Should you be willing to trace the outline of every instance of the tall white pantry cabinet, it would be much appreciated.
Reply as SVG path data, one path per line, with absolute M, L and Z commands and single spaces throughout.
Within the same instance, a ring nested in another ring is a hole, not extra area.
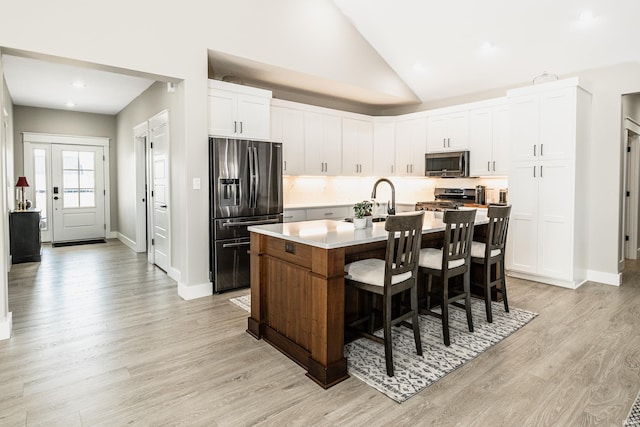
M 586 281 L 587 211 L 586 206 L 587 158 L 589 147 L 589 130 L 591 103 L 591 94 L 579 86 L 578 78 L 574 78 L 509 91 L 511 159 L 509 171 L 509 201 L 512 206 L 506 264 L 509 275 L 574 289 Z

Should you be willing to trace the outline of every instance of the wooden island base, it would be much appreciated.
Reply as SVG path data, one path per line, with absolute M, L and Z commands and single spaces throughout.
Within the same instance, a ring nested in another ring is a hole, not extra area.
M 347 362 L 344 356 L 345 333 L 344 329 L 345 321 L 354 318 L 365 304 L 358 293 L 350 290 L 345 295 L 344 276 L 344 264 L 366 258 L 385 258 L 386 240 L 327 249 L 259 233 L 252 232 L 250 249 L 251 265 L 251 315 L 248 319 L 248 332 L 256 338 L 265 340 L 307 370 L 307 376 L 324 388 L 328 388 L 348 378 Z M 442 230 L 423 234 L 422 247 L 441 247 L 443 235 Z

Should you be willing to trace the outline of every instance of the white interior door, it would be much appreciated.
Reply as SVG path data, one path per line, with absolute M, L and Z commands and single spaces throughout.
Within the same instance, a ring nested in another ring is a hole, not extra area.
M 152 163 L 151 170 L 152 193 L 151 214 L 152 242 L 151 259 L 153 263 L 167 272 L 171 264 L 170 255 L 170 247 L 169 188 L 169 141 L 168 114 L 165 112 L 149 120 L 150 128 L 149 136 L 151 145 L 151 159 Z
M 53 211 L 53 228 L 52 243 L 83 240 L 104 239 L 106 234 L 105 209 L 104 149 L 100 146 L 88 146 L 53 144 L 51 150 L 52 193 L 51 204 Z

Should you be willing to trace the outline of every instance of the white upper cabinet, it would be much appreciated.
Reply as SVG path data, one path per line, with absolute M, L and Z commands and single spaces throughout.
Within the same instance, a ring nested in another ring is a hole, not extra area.
M 512 149 L 511 160 L 516 161 L 571 159 L 574 155 L 575 133 L 576 97 L 575 88 L 566 88 L 555 91 L 546 91 L 539 94 L 533 94 L 509 98 L 511 111 L 510 120 L 511 133 L 513 138 L 511 145 Z
M 475 109 L 470 111 L 469 139 L 470 161 L 470 176 L 504 176 L 508 175 L 509 159 L 509 110 L 505 100 L 504 105 Z
M 411 118 L 413 119 L 398 120 L 396 124 L 396 175 L 403 176 L 424 176 L 425 172 L 425 162 L 427 131 L 427 121 L 426 117 Z
M 335 176 L 342 174 L 342 125 L 341 118 L 337 116 L 307 111 L 304 112 L 305 135 L 305 174 L 312 175 L 324 175 Z
M 209 80 L 208 100 L 209 106 L 208 131 L 209 135 L 222 137 L 261 140 L 270 140 L 270 108 L 271 92 L 265 90 L 213 80 Z
M 396 172 L 395 155 L 395 136 L 396 128 L 395 121 L 374 121 L 373 126 L 373 174 L 377 176 L 393 176 Z
M 435 115 L 429 117 L 427 125 L 427 152 L 467 150 L 469 145 L 469 111 L 461 111 L 459 112 Z
M 303 175 L 305 162 L 304 155 L 304 144 L 305 140 L 304 127 L 304 115 L 302 111 L 294 109 L 275 106 L 271 106 L 271 140 L 275 142 L 281 142 L 283 145 L 283 175 Z
M 373 125 L 370 121 L 347 118 L 342 118 L 342 151 L 343 167 L 342 171 L 343 175 L 362 176 L 371 176 L 373 172 Z

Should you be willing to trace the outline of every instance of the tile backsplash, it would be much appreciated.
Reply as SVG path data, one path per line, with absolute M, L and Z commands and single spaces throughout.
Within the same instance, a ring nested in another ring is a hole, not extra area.
M 298 205 L 313 205 L 350 204 L 358 201 L 370 199 L 373 186 L 378 177 L 358 177 L 336 176 L 331 177 L 313 176 L 284 176 L 283 185 L 284 207 Z M 396 203 L 414 203 L 418 201 L 429 201 L 434 199 L 434 187 L 461 188 L 474 188 L 478 185 L 487 185 L 487 202 L 498 202 L 499 189 L 507 188 L 507 177 L 485 178 L 456 178 L 452 179 L 413 177 L 388 177 L 393 183 L 396 190 Z M 380 183 L 377 192 L 377 200 L 384 201 L 391 199 L 390 187 L 385 183 Z

